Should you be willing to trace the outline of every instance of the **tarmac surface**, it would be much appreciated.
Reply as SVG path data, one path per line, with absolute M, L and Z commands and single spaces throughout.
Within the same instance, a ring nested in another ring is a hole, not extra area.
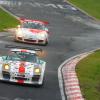
M 57 72 L 58 68 L 60 65 L 62 63 L 67 59 L 79 53 L 85 52 L 96 48 L 100 47 L 100 26 L 96 25 L 95 21 L 93 21 L 91 17 L 89 17 L 82 13 L 80 11 L 69 5 L 65 2 L 61 0 L 1 0 L 0 3 L 5 9 L 9 11 L 13 14 L 19 17 L 23 17 L 33 19 L 45 20 L 49 22 L 50 37 L 50 41 L 47 47 L 27 44 L 21 43 L 17 43 L 13 41 L 13 34 L 5 32 L 1 32 L 0 35 L 0 50 L 7 50 L 6 45 L 26 46 L 36 48 L 41 48 L 46 51 L 47 55 L 44 59 L 47 63 L 45 75 L 45 85 L 41 88 L 32 87 L 26 86 L 22 86 L 5 83 L 0 82 L 0 100 L 61 100 L 61 95 L 59 87 Z

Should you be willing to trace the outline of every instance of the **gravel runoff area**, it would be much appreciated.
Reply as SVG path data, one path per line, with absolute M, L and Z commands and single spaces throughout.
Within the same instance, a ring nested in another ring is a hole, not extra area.
M 67 60 L 59 67 L 58 72 L 59 76 L 58 74 L 59 80 L 59 84 L 61 91 L 62 96 L 62 100 L 66 100 L 64 99 L 71 100 L 85 100 L 85 98 L 83 98 L 80 88 L 79 79 L 78 81 L 77 75 L 75 71 L 76 64 L 82 59 L 84 58 L 93 52 L 94 51 L 90 51 L 90 52 L 83 53 L 75 56 L 71 58 L 70 58 Z

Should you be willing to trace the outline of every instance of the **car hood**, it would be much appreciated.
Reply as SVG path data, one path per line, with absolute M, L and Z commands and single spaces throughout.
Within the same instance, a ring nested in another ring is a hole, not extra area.
M 8 64 L 10 67 L 10 72 L 14 72 L 19 73 L 20 68 L 23 66 L 25 70 L 25 73 L 28 73 L 33 74 L 34 67 L 39 66 L 37 63 L 26 62 L 20 61 L 4 61 L 3 64 Z
M 19 29 L 23 32 L 21 33 L 24 33 L 35 34 L 42 33 L 40 34 L 45 33 L 47 32 L 43 30 L 34 29 L 22 28 Z

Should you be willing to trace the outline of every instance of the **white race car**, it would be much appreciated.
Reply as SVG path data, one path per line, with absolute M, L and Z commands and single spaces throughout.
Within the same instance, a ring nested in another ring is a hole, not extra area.
M 36 52 L 38 52 L 34 50 L 18 49 L 11 49 L 6 55 L 0 56 L 0 80 L 12 82 L 14 82 L 22 84 L 31 84 L 40 86 L 43 85 L 44 75 L 46 63 L 45 61 L 39 59 L 39 57 L 38 57 Z
M 49 35 L 48 32 L 49 34 L 48 28 L 45 26 L 49 23 L 47 22 L 45 22 L 37 20 L 22 19 L 20 19 L 21 25 L 18 25 L 18 26 L 15 32 L 15 40 L 17 41 L 29 43 L 38 44 L 47 45 L 49 41 L 48 39 Z

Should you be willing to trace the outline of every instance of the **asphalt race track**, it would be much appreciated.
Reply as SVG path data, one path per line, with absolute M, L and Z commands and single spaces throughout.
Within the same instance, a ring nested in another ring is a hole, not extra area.
M 49 22 L 50 38 L 50 43 L 46 46 L 40 46 L 28 44 L 21 43 L 17 43 L 13 41 L 13 36 L 11 33 L 1 32 L 0 35 L 0 49 L 9 49 L 5 47 L 7 45 L 26 46 L 36 48 L 41 48 L 45 51 L 47 55 L 43 58 L 47 63 L 45 75 L 45 82 L 44 86 L 40 88 L 27 86 L 22 86 L 14 84 L 11 84 L 0 82 L 0 100 L 61 100 L 60 90 L 59 88 L 57 72 L 58 68 L 63 61 L 70 57 L 74 56 L 74 55 L 100 47 L 100 31 L 98 27 L 96 27 L 95 23 L 94 25 L 92 19 L 88 17 L 73 7 L 72 7 L 66 3 L 62 0 L 8 0 L 10 1 L 2 0 L 6 2 L 0 2 L 3 7 L 15 15 L 19 17 L 23 17 L 32 19 L 36 19 L 45 20 Z

